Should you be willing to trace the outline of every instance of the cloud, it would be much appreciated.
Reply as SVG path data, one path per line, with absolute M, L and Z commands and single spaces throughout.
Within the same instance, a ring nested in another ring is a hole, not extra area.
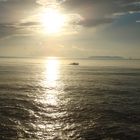
M 140 12 L 140 0 L 116 0 L 118 1 L 114 0 L 64 0 L 61 6 L 63 6 L 66 10 L 68 13 L 69 11 L 74 12 L 79 14 L 83 17 L 84 21 L 83 20 L 78 23 L 79 24 L 85 27 L 91 27 L 104 24 L 111 23 L 118 18 L 118 16 L 124 15 L 129 13 L 133 14 L 132 13 Z
M 17 22 L 30 15 L 33 14 L 34 11 L 38 8 L 39 8 L 40 5 L 37 4 L 35 0 L 8 0 L 6 1 L 0 1 L 0 23 L 2 23 Z
M 23 23 L 0 23 L 0 39 L 4 39 L 8 37 L 8 38 L 12 36 L 26 36 L 24 35 L 30 36 L 36 29 L 37 27 L 38 29 L 39 23 L 37 22 L 25 22 Z
M 105 24 L 112 23 L 114 19 L 112 18 L 103 18 L 101 19 L 95 19 L 97 20 L 93 19 L 89 19 L 80 21 L 78 24 L 86 27 L 91 27 Z
M 14 34 L 15 34 L 18 29 L 14 24 L 9 24 L 1 23 L 0 26 L 0 38 L 4 38 L 8 36 L 10 36 Z
M 55 0 L 38 0 L 35 2 L 41 5 L 45 6 L 56 3 L 58 2 Z
M 20 23 L 20 26 L 25 26 L 23 27 L 32 26 L 30 27 L 35 26 L 41 24 L 39 22 L 35 22 L 31 21 L 33 22 L 26 22 Z
M 6 2 L 8 0 L 0 0 L 0 2 Z
M 0 0 L 0 1 L 2 5 L 2 6 L 6 7 L 5 6 L 9 8 L 12 7 L 18 7 L 22 8 L 20 7 L 26 8 L 36 6 L 38 5 L 35 0 Z M 14 9 L 13 8 L 13 10 L 14 10 Z M 22 9 L 21 8 L 21 10 L 22 10 Z
M 65 1 L 66 0 L 36 0 L 36 4 L 37 3 L 43 6 L 47 6 L 54 5 L 58 5 Z
M 41 5 L 37 4 L 35 0 L 0 0 L 0 39 L 4 39 L 8 37 L 8 38 L 12 36 L 19 35 L 19 36 L 24 35 L 31 35 L 29 34 L 33 33 L 33 29 L 36 29 L 39 23 L 38 22 L 38 21 L 35 22 L 31 20 L 32 21 L 25 22 L 25 19 L 32 15 L 34 15 L 35 12 L 34 11 L 38 9 L 40 6 Z

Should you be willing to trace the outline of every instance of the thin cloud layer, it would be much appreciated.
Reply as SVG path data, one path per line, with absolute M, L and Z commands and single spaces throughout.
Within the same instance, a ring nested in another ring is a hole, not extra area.
M 118 16 L 130 13 L 133 13 L 140 12 L 140 0 L 116 0 L 118 1 L 114 0 L 67 0 L 63 2 L 62 5 L 67 11 L 70 11 L 78 13 L 84 18 L 84 21 L 79 22 L 79 24 L 84 26 L 87 27 L 91 27 L 103 24 L 110 23 L 117 19 L 118 17 Z
M 0 39 L 4 39 L 8 37 L 11 37 L 16 35 L 17 36 L 26 36 L 24 35 L 29 36 L 33 34 L 34 34 L 34 33 L 39 27 L 39 23 L 37 22 L 25 22 L 21 23 L 0 23 Z
M 0 1 L 0 23 L 5 23 L 18 22 L 23 19 L 29 15 L 33 13 L 33 11 L 39 7 L 39 5 L 34 1 L 36 0 L 6 0 L 4 1 Z

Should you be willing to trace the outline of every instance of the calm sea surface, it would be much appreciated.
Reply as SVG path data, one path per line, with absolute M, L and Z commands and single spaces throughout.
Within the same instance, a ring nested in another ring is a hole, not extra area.
M 104 61 L 100 60 L 63 60 L 48 58 L 50 59 L 32 59 L 0 58 L 0 140 L 140 140 L 140 60 L 126 60 L 116 61 L 108 60 Z M 72 62 L 79 62 L 80 66 L 68 65 Z

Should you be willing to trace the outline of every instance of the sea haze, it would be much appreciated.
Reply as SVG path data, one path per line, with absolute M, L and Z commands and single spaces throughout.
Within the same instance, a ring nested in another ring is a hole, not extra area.
M 15 58 L 0 58 L 0 140 L 79 140 L 98 140 L 102 139 L 107 140 L 140 140 L 140 60 L 90 60 L 47 58 L 39 59 L 23 58 L 19 59 Z M 73 62 L 78 62 L 80 65 L 68 65 Z

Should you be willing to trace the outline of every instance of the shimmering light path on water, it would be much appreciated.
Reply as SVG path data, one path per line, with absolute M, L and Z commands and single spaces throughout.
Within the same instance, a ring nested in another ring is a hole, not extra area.
M 64 140 L 81 140 L 114 139 L 112 140 L 120 139 L 124 140 L 125 139 L 140 139 L 140 84 L 140 69 L 138 65 L 140 62 L 124 61 L 109 61 L 74 60 L 80 62 L 80 66 L 73 66 L 68 64 L 74 61 L 72 60 L 60 60 L 55 58 L 43 59 L 8 59 L 0 59 L 0 140 L 50 140 L 54 139 L 55 140 L 59 139 Z

